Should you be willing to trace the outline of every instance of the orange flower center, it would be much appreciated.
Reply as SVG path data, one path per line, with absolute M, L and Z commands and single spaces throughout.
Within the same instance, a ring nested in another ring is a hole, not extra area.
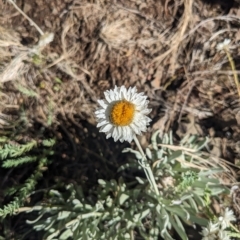
M 135 105 L 130 102 L 123 100 L 118 102 L 117 102 L 113 105 L 111 110 L 110 113 L 110 119 L 112 123 L 118 126 L 124 126 L 129 125 L 132 121 L 134 116 L 135 110 Z

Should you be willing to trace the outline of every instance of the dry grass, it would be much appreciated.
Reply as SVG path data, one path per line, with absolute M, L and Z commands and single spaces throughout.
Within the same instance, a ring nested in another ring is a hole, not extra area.
M 93 114 L 96 104 L 96 100 L 102 95 L 102 91 L 107 89 L 114 85 L 136 85 L 139 89 L 147 92 L 151 100 L 154 111 L 153 116 L 157 116 L 154 126 L 167 131 L 177 121 L 182 127 L 180 135 L 184 135 L 191 128 L 183 123 L 190 116 L 194 116 L 194 124 L 201 125 L 197 131 L 201 135 L 210 134 L 201 127 L 205 119 L 215 118 L 227 126 L 229 122 L 232 133 L 232 140 L 236 142 L 240 141 L 238 134 L 239 126 L 236 119 L 240 110 L 240 106 L 232 71 L 225 53 L 216 51 L 216 45 L 227 37 L 233 40 L 229 49 L 234 59 L 240 55 L 238 44 L 239 36 L 240 12 L 235 8 L 227 15 L 217 6 L 212 7 L 200 1 L 187 0 L 179 1 L 155 1 L 149 0 L 139 3 L 132 1 L 127 3 L 98 1 L 94 3 L 76 0 L 69 4 L 67 0 L 59 5 L 59 14 L 55 16 L 48 15 L 54 21 L 50 29 L 48 21 L 38 26 L 42 33 L 52 32 L 55 36 L 53 42 L 44 40 L 51 35 L 44 35 L 40 38 L 41 33 L 33 26 L 9 4 L 1 5 L 2 12 L 0 16 L 1 25 L 0 32 L 0 66 L 1 98 L 0 113 L 5 114 L 17 114 L 17 110 L 23 106 L 29 122 L 39 121 L 46 126 L 50 124 L 59 124 L 59 115 L 66 119 L 72 119 L 76 124 L 80 120 L 86 120 L 92 124 L 96 123 Z M 29 16 L 34 22 L 40 22 L 41 14 L 30 9 Z M 31 37 L 35 40 L 30 44 L 23 44 L 24 37 Z M 219 135 L 218 130 L 211 127 L 213 139 Z M 236 151 L 231 141 L 226 148 L 230 147 Z M 46 3 L 46 9 L 51 9 L 51 3 Z M 161 122 L 164 118 L 164 128 L 156 122 Z M 18 26 L 16 21 L 21 21 L 25 24 Z M 240 65 L 236 61 L 236 74 Z M 227 157 L 223 150 L 221 156 Z

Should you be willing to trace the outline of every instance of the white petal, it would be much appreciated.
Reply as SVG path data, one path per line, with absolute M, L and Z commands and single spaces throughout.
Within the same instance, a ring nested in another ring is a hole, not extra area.
M 105 92 L 104 93 L 105 97 L 109 104 L 111 101 L 111 100 L 109 96 L 109 93 Z
M 104 100 L 98 100 L 99 105 L 105 109 L 107 106 L 107 105 Z
M 120 137 L 123 133 L 123 130 L 121 126 L 119 126 L 118 129 L 118 134 Z
M 110 133 L 109 133 L 106 135 L 106 139 L 110 138 L 112 134 Z
M 108 123 L 108 121 L 104 120 L 100 122 L 97 124 L 97 126 L 98 128 Z
M 100 109 L 96 111 L 95 110 L 95 114 L 100 114 L 105 113 L 105 109 Z
M 113 101 L 115 100 L 115 95 L 113 90 L 110 90 L 109 96 L 112 102 Z
M 96 114 L 96 117 L 99 118 L 105 119 L 106 117 L 106 115 L 104 114 Z
M 117 134 L 118 136 L 117 129 L 115 126 L 113 130 L 112 136 L 114 139 L 114 141 L 117 141 L 115 139 L 117 139 Z
M 139 128 L 133 123 L 132 122 L 130 126 L 136 134 L 140 134 L 141 132 Z
M 101 132 L 109 132 L 109 131 L 112 127 L 112 125 L 111 124 L 107 124 L 107 125 L 101 128 L 100 131 Z
M 145 114 L 143 115 L 148 114 L 149 114 L 152 110 L 153 109 L 143 109 L 141 112 L 141 114 Z

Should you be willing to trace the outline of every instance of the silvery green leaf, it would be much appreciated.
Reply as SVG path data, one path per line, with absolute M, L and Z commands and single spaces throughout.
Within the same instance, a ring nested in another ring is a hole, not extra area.
M 151 228 L 150 231 L 151 236 L 158 236 L 159 234 L 159 228 L 158 228 L 154 227 L 156 228 Z
M 183 226 L 181 222 L 177 216 L 176 215 L 174 216 L 170 216 L 170 220 L 171 224 L 174 228 L 181 238 L 183 240 L 188 240 L 188 238 L 185 231 Z
M 156 207 L 156 211 L 160 214 L 162 212 L 160 212 L 162 207 L 161 206 L 159 203 Z
M 79 201 L 79 204 L 75 203 L 74 207 L 73 205 L 73 210 L 76 211 L 81 210 L 83 208 L 83 204 Z
M 76 222 L 71 225 L 71 228 L 72 232 L 75 232 L 79 225 L 80 221 L 78 221 Z
M 169 133 L 169 144 L 173 145 L 173 135 L 171 130 Z
M 185 135 L 181 141 L 180 140 L 180 145 L 183 145 L 181 146 L 186 145 L 187 140 L 188 142 L 189 136 L 190 135 Z
M 35 224 L 37 225 L 33 225 L 33 229 L 37 230 L 35 231 L 40 231 L 45 229 L 46 225 L 44 224 Z
M 145 210 L 140 213 L 135 214 L 133 218 L 134 223 L 135 222 L 138 222 L 142 219 L 146 217 L 150 212 L 150 209 L 147 209 Z
M 192 197 L 192 193 L 188 193 L 185 195 L 181 196 L 181 200 L 182 202 Z
M 55 221 L 56 222 L 55 218 L 54 220 L 52 219 L 48 222 L 50 223 L 46 226 L 45 227 L 45 231 L 49 230 L 52 226 L 54 226 Z
M 205 182 L 196 180 L 196 181 L 192 183 L 192 187 L 194 187 L 204 189 L 207 187 L 207 183 Z
M 193 209 L 197 212 L 198 212 L 198 208 L 196 203 L 193 198 L 189 198 L 188 200 L 192 208 Z
M 58 213 L 57 219 L 60 220 L 64 219 L 68 217 L 69 217 L 70 213 L 69 211 L 62 211 Z
M 73 199 L 72 202 L 75 206 L 76 205 L 82 204 L 79 199 Z
M 106 181 L 105 181 L 102 179 L 98 179 L 98 183 L 104 187 L 106 186 Z
M 196 146 L 195 147 L 196 151 L 199 151 L 206 146 L 206 145 L 209 141 L 209 140 L 206 136 L 206 138 L 198 142 Z
M 197 202 L 197 205 L 201 207 L 205 206 L 205 203 L 203 199 L 197 194 L 193 191 L 192 193 L 196 202 Z
M 217 179 L 207 177 L 201 176 L 200 179 L 203 183 L 204 181 L 204 184 L 209 184 L 207 185 L 214 183 L 214 184 L 218 184 L 219 186 L 219 180 Z
M 173 239 L 171 235 L 170 235 L 168 231 L 165 231 L 163 235 L 163 238 L 169 240 L 176 240 L 174 239 Z
M 88 204 L 84 204 L 84 209 L 87 210 L 92 210 L 92 206 Z
M 172 200 L 171 203 L 171 205 L 181 205 L 182 203 L 182 201 L 180 200 Z
M 212 168 L 210 169 L 205 171 L 201 171 L 199 174 L 199 176 L 209 176 L 215 174 L 222 173 L 224 170 L 221 168 Z
M 124 235 L 124 239 L 131 239 L 131 237 L 129 233 L 125 233 Z
M 162 148 L 160 148 L 157 152 L 157 157 L 158 159 L 162 159 L 164 152 Z
M 126 188 L 126 184 L 120 184 L 120 190 L 121 192 L 125 192 Z
M 157 142 L 157 138 L 160 132 L 160 130 L 159 130 L 154 133 L 153 134 L 151 138 L 152 145 L 154 150 L 158 150 Z
M 182 155 L 182 151 L 180 150 L 176 150 L 178 151 L 175 151 L 168 157 L 168 161 L 171 162 L 171 161 L 176 159 L 177 158 L 181 157 Z
M 95 205 L 95 207 L 96 211 L 104 209 L 103 206 L 103 205 L 105 202 L 105 200 L 102 201 L 100 200 L 99 199 Z
M 140 228 L 139 229 L 140 234 L 143 239 L 147 239 L 150 237 L 146 234 L 146 230 L 144 226 L 143 226 Z
M 46 240 L 53 240 L 53 238 L 58 236 L 60 232 L 58 229 L 57 231 L 56 231 L 47 237 Z
M 192 144 L 196 141 L 198 137 L 196 135 L 192 135 L 188 137 L 187 142 L 188 144 Z
M 132 195 L 136 200 L 138 198 L 141 193 L 141 189 L 135 189 L 132 191 Z
M 115 179 L 111 179 L 110 182 L 111 189 L 116 190 L 118 189 L 118 185 Z
M 164 233 L 167 231 L 165 227 L 164 229 L 164 224 L 162 223 L 164 223 L 161 218 L 161 216 L 157 211 L 157 217 L 156 215 L 157 220 L 157 224 L 160 231 L 160 234 L 163 238 Z
M 208 222 L 208 220 L 200 217 L 196 216 L 196 213 L 195 215 L 191 214 L 190 215 L 190 221 L 194 223 L 199 224 L 201 226 L 207 226 Z
M 130 196 L 124 193 L 122 193 L 119 198 L 119 204 L 122 205 L 129 197 Z
M 48 232 L 51 233 L 53 233 L 57 230 L 55 228 L 51 228 L 51 230 L 50 228 Z
M 145 209 L 147 210 L 142 211 L 141 215 L 141 219 L 145 218 L 150 212 L 150 209 Z
M 212 196 L 216 195 L 215 196 L 221 194 L 222 193 L 226 191 L 224 190 L 226 190 L 224 186 L 214 185 L 216 186 L 210 186 L 211 191 L 211 195 L 214 195 Z
M 74 225 L 79 223 L 79 222 L 82 217 L 82 215 L 78 215 L 78 217 L 77 218 L 66 223 L 65 226 L 66 228 L 70 228 L 74 226 Z
M 194 193 L 200 196 L 203 196 L 205 191 L 203 187 L 198 188 L 200 187 L 195 187 L 193 191 L 194 191 Z
M 29 221 L 31 220 L 26 220 L 26 223 L 31 224 L 35 224 L 36 223 L 42 218 L 44 214 L 42 214 L 34 220 Z
M 126 148 L 122 151 L 123 153 L 128 152 L 133 153 L 136 157 L 138 159 L 142 159 L 142 156 L 140 152 L 132 149 L 130 148 Z
M 66 230 L 60 235 L 59 240 L 66 240 L 71 237 L 73 236 L 73 234 L 71 230 L 69 229 Z
M 59 191 L 52 189 L 49 191 L 49 194 L 50 196 L 54 196 L 61 197 L 62 199 L 62 195 Z
M 40 205 L 36 206 L 33 206 L 30 210 L 26 211 L 28 213 L 34 211 L 39 211 L 43 209 L 43 206 L 38 206 Z
M 106 200 L 106 205 L 109 207 L 111 207 L 113 203 L 113 201 L 111 197 L 109 195 Z
M 154 192 L 156 191 L 152 191 L 151 189 L 148 189 L 146 192 L 146 194 L 152 198 L 157 200 L 158 202 L 158 195 Z M 155 202 L 154 204 L 156 204 Z
M 74 190 L 74 185 L 71 183 L 67 185 L 66 188 L 68 190 Z
M 122 219 L 120 218 L 122 217 L 118 216 L 109 221 L 106 225 L 108 227 L 115 223 L 116 222 L 120 221 Z
M 129 229 L 134 227 L 135 225 L 132 221 L 128 220 L 127 223 L 126 228 Z
M 174 214 L 173 213 L 178 215 L 179 216 L 183 219 L 184 219 L 188 220 L 190 216 L 189 217 L 189 213 L 184 209 L 180 207 L 182 206 L 167 206 L 165 207 L 170 213 Z
M 136 162 L 134 163 L 127 163 L 118 168 L 117 172 L 123 171 L 129 168 L 134 168 L 139 170 L 142 169 L 140 165 Z
M 176 162 L 173 167 L 173 171 L 177 172 L 181 172 L 183 170 L 182 167 L 181 163 L 177 162 Z
M 168 134 L 164 134 L 162 141 L 163 144 L 169 144 L 169 138 Z
M 137 223 L 137 221 L 138 223 L 140 219 L 140 215 L 142 214 L 138 213 L 136 214 L 135 214 L 133 218 L 133 222 Z
M 162 207 L 160 210 L 160 213 L 161 219 L 163 222 L 163 228 L 161 232 L 162 235 L 167 229 L 168 224 L 169 226 L 169 216 L 166 210 L 164 210 L 166 209 Z
M 177 215 L 174 215 L 173 218 L 174 218 L 176 222 L 178 227 L 179 227 L 182 232 L 183 233 L 179 235 L 183 238 L 184 238 L 184 234 L 186 237 L 186 234 L 184 226 L 183 227 L 182 222 Z
M 149 159 L 152 159 L 152 153 L 149 148 L 146 148 L 146 154 Z
M 138 182 L 140 184 L 145 184 L 145 182 L 142 178 L 138 177 L 135 177 L 135 178 Z

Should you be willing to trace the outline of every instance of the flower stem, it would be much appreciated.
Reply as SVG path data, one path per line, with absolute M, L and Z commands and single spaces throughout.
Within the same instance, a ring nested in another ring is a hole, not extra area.
M 141 159 L 140 164 L 143 168 L 147 178 L 151 186 L 154 190 L 157 195 L 159 195 L 159 191 L 156 183 L 155 180 L 152 170 L 149 163 L 148 163 L 147 159 L 139 142 L 136 136 L 134 136 L 134 140 L 142 156 L 142 161 Z
M 225 51 L 231 66 L 233 73 L 235 83 L 238 93 L 240 99 L 240 88 L 239 84 L 238 75 L 236 72 L 236 68 L 235 63 L 230 53 L 228 48 L 226 46 L 224 49 Z
M 31 25 L 33 25 L 40 34 L 40 35 L 44 35 L 44 33 L 36 23 L 23 12 L 16 4 L 13 0 L 8 0 L 12 5 L 13 3 L 13 5 L 25 18 L 29 21 Z

